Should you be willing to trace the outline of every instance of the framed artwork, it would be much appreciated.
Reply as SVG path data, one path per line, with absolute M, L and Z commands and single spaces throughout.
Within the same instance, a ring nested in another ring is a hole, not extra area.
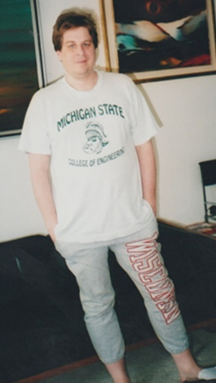
M 105 26 L 105 18 L 103 0 L 60 0 L 31 0 L 34 8 L 36 24 L 37 29 L 35 33 L 38 47 L 38 52 L 41 62 L 43 85 L 45 86 L 51 83 L 63 75 L 63 68 L 57 57 L 52 44 L 52 36 L 53 26 L 59 14 L 66 10 L 74 8 L 80 8 L 91 13 L 96 20 L 99 34 L 99 44 L 98 55 L 96 65 L 99 69 L 110 70 L 107 38 Z
M 20 133 L 22 127 L 24 116 L 30 100 L 33 94 L 39 88 L 36 60 L 33 31 L 31 8 L 29 0 L 1 0 L 0 5 L 0 82 L 0 137 L 15 135 Z
M 132 77 L 135 82 L 141 82 L 166 79 L 184 76 L 190 76 L 215 73 L 216 69 L 214 20 L 213 4 L 213 0 L 132 0 L 104 0 L 104 1 L 111 70 L 117 72 L 125 73 Z

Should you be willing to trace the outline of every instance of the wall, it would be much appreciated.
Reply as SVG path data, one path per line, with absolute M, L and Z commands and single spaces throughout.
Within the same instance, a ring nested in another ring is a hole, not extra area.
M 158 217 L 186 224 L 202 221 L 204 216 L 203 201 L 199 167 L 197 162 L 209 159 L 216 158 L 216 109 L 215 104 L 216 94 L 216 75 L 197 77 L 148 83 L 141 86 L 157 112 L 158 119 L 163 122 L 163 126 L 154 141 L 158 167 Z M 30 183 L 28 165 L 26 155 L 17 151 L 18 137 L 0 139 L 0 177 L 1 181 L 0 192 L 0 241 L 3 241 L 37 233 L 47 233 L 35 202 Z
M 0 139 L 0 177 L 1 181 L 0 192 L 0 242 L 32 234 L 46 232 L 42 219 L 35 202 L 31 187 L 27 157 L 25 153 L 19 152 L 17 151 L 18 137 Z
M 200 178 L 200 170 L 198 164 L 201 161 L 209 159 L 216 158 L 216 110 L 215 106 L 216 90 L 216 76 L 208 76 L 206 77 L 201 77 L 156 83 L 147 85 L 146 89 L 164 125 L 156 138 L 156 146 L 159 170 L 158 177 L 158 194 L 159 216 L 185 224 L 203 221 L 203 199 Z

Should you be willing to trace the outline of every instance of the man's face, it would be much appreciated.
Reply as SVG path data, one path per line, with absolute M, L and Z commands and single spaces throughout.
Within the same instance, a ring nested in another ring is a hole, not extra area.
M 83 27 L 76 27 L 78 28 L 73 28 L 66 31 L 63 36 L 62 47 L 61 51 L 57 51 L 58 56 L 64 67 L 67 76 L 78 79 L 85 78 L 94 71 L 94 66 L 96 59 L 96 50 L 93 43 L 92 39 L 87 28 Z
M 87 141 L 84 147 L 84 151 L 87 153 L 94 153 L 99 154 L 102 150 L 102 143 L 99 137 L 95 136 L 91 136 Z

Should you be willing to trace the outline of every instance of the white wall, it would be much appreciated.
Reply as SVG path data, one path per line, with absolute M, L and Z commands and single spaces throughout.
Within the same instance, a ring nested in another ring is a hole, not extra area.
M 205 160 L 216 158 L 216 109 L 215 105 L 216 95 L 216 76 L 198 77 L 171 81 L 153 83 L 146 85 L 145 88 L 157 111 L 163 123 L 164 124 L 156 138 L 156 147 L 158 162 L 158 215 L 163 218 L 186 224 L 202 221 L 204 213 L 200 171 L 198 163 Z
M 36 233 L 46 233 L 45 228 L 40 214 L 37 208 L 31 188 L 27 158 L 26 153 L 18 152 L 17 148 L 18 144 L 18 137 L 0 139 L 0 181 L 1 179 L 0 188 L 0 242 Z
M 204 213 L 200 173 L 198 162 L 204 160 L 216 158 L 216 75 L 154 82 L 141 85 L 151 101 L 163 125 L 155 140 L 155 145 L 158 167 L 158 217 L 186 224 L 203 221 Z M 30 183 L 28 165 L 26 155 L 17 151 L 18 137 L 0 139 L 0 146 L 0 242 L 36 233 L 47 233 L 35 202 Z

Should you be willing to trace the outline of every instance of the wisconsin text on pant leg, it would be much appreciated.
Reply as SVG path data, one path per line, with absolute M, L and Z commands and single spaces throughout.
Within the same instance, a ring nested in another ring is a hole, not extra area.
M 156 232 L 151 238 L 126 244 L 127 251 L 130 255 L 129 258 L 133 268 L 138 274 L 141 282 L 145 287 L 149 293 L 152 299 L 155 303 L 158 309 L 162 314 L 165 320 L 166 324 L 170 324 L 177 318 L 180 313 L 179 308 L 176 302 L 173 282 L 167 277 L 167 271 L 164 267 L 163 261 L 158 252 L 156 239 L 158 234 Z

